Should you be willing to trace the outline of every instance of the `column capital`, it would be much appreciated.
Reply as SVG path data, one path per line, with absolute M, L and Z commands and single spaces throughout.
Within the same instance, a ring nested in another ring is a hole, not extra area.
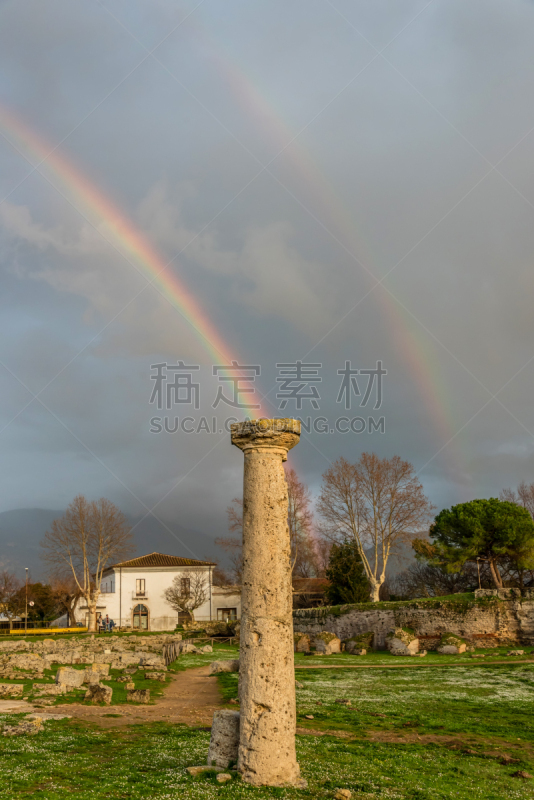
M 270 419 L 262 418 L 257 420 L 251 420 L 240 423 L 231 423 L 231 443 L 243 451 L 250 450 L 282 450 L 283 461 L 285 454 L 299 442 L 301 429 L 301 424 L 299 420 L 290 418 Z

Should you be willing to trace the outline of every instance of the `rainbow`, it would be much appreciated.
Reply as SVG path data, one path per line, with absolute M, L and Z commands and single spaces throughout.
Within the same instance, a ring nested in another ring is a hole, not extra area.
M 93 183 L 61 153 L 39 136 L 11 110 L 0 104 L 0 132 L 9 143 L 31 163 L 34 168 L 48 172 L 55 178 L 51 183 L 73 206 L 81 215 L 99 230 L 107 241 L 127 259 L 179 312 L 192 328 L 214 364 L 230 365 L 239 360 L 210 321 L 207 315 L 188 289 L 153 246 Z M 263 416 L 261 409 L 247 409 L 249 416 Z M 35 165 L 32 161 L 31 156 L 39 160 Z M 255 403 L 260 402 L 253 397 Z
M 379 283 L 365 263 L 374 263 L 363 235 L 357 234 L 356 221 L 349 213 L 345 204 L 319 167 L 316 161 L 301 142 L 301 137 L 286 124 L 281 115 L 264 96 L 242 68 L 237 66 L 230 55 L 207 34 L 206 30 L 190 18 L 186 24 L 193 36 L 197 38 L 202 55 L 214 64 L 214 73 L 222 79 L 244 114 L 256 124 L 259 135 L 269 139 L 276 144 L 279 154 L 283 153 L 302 188 L 301 196 L 306 198 L 305 205 L 289 190 L 291 195 L 339 245 L 355 263 L 367 273 L 370 281 L 369 291 L 379 306 L 382 318 L 388 321 L 391 337 L 415 381 L 418 391 L 441 444 L 445 446 L 456 436 L 460 427 L 454 421 L 451 403 L 451 393 L 438 366 L 436 348 L 431 334 L 387 287 L 385 280 Z M 451 462 L 451 471 L 458 471 L 460 465 Z M 461 471 L 463 480 L 468 477 L 465 466 Z

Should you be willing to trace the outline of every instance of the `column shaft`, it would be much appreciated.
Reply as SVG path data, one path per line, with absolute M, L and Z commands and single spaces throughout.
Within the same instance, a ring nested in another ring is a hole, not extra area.
M 244 452 L 243 541 L 243 569 L 239 688 L 241 716 L 238 768 L 245 780 L 253 784 L 274 786 L 303 785 L 295 750 L 296 717 L 292 611 L 292 593 L 289 532 L 287 521 L 288 504 L 287 485 L 282 464 L 286 457 L 288 447 L 275 437 L 272 442 L 252 438 L 247 443 L 234 441 Z M 299 441 L 295 435 L 290 447 Z

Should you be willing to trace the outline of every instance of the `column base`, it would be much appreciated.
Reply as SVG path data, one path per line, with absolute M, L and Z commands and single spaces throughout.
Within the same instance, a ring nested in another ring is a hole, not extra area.
M 298 778 L 293 781 L 278 782 L 274 781 L 268 781 L 259 779 L 257 775 L 253 773 L 241 773 L 241 779 L 245 782 L 255 786 L 269 786 L 275 788 L 295 788 L 304 789 L 308 787 L 308 782 L 303 778 Z

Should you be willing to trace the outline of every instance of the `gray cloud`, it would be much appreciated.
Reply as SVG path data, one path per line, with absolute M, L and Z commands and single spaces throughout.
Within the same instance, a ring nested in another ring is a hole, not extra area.
M 21 0 L 0 6 L 2 97 L 51 147 L 67 136 L 60 149 L 134 224 L 193 295 L 230 352 L 263 369 L 257 386 L 269 395 L 263 407 L 278 414 L 276 363 L 305 358 L 322 363 L 321 414 L 331 421 L 344 410 L 336 402 L 343 362 L 371 368 L 380 358 L 388 370 L 384 393 L 385 435 L 309 434 L 291 456 L 300 473 L 316 491 L 324 468 L 339 455 L 355 458 L 365 449 L 412 460 L 436 506 L 496 493 L 504 486 L 533 480 L 532 364 L 522 369 L 531 357 L 534 148 L 531 50 L 532 4 L 516 2 L 351 3 L 297 3 L 217 4 L 207 0 L 199 7 L 159 0 L 144 8 L 113 1 L 106 6 Z M 225 505 L 240 491 L 241 459 L 224 434 L 150 434 L 151 364 L 182 359 L 201 366 L 201 414 L 210 419 L 218 381 L 211 375 L 212 356 L 191 324 L 107 240 L 105 221 L 92 218 L 45 163 L 33 174 L 18 149 L 37 162 L 8 128 L 1 128 L 0 152 L 0 258 L 1 389 L 4 400 L 0 417 L 4 510 L 21 506 L 63 507 L 77 492 L 109 496 L 134 515 L 156 502 L 161 516 L 214 536 L 225 531 Z M 30 397 L 39 390 L 49 411 Z M 152 58 L 142 59 L 167 36 Z M 405 26 L 383 55 L 376 55 Z

